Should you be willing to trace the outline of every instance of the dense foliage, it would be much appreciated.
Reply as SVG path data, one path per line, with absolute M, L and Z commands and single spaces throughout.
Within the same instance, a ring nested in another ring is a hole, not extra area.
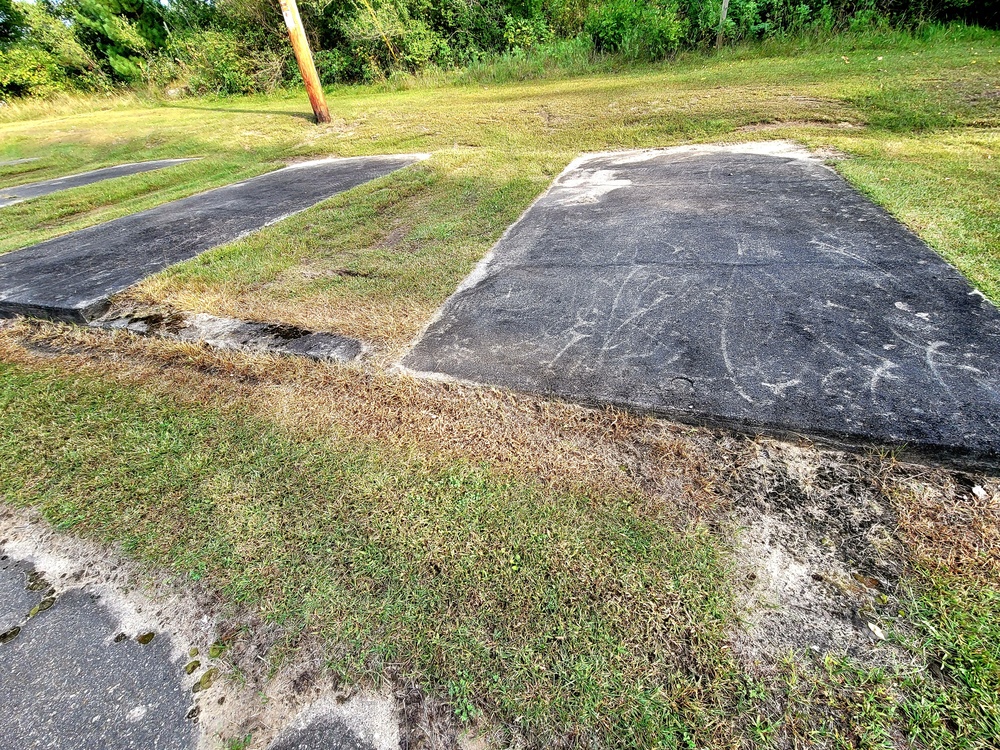
M 245 93 L 270 90 L 296 78 L 277 0 L 0 0 L 0 97 L 39 95 L 70 88 L 93 90 L 140 83 L 196 93 Z M 535 48 L 570 38 L 593 54 L 611 54 L 634 60 L 658 60 L 681 49 L 711 45 L 720 28 L 721 0 L 300 0 L 301 9 L 324 83 L 380 80 L 398 71 L 461 67 L 502 53 L 523 54 Z M 999 14 L 994 0 L 731 0 L 723 31 L 727 40 L 738 41 L 793 34 L 832 34 L 847 27 L 957 20 L 996 26 Z

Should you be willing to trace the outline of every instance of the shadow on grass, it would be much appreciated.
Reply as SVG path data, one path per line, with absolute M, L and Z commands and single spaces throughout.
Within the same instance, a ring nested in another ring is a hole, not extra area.
M 178 109 L 230 113 L 261 115 L 277 115 L 303 119 L 315 124 L 315 118 L 313 114 L 304 112 L 298 112 L 275 110 L 264 110 L 244 109 L 221 107 L 189 106 L 178 104 L 169 104 L 165 107 Z

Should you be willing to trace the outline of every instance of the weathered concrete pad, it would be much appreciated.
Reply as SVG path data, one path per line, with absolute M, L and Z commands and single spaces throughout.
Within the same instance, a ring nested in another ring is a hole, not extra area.
M 247 234 L 311 206 L 320 201 L 411 164 L 424 157 L 419 154 L 338 159 L 325 159 L 296 164 L 237 184 L 226 186 L 0 256 L 0 315 L 24 315 L 86 323 L 109 307 L 109 297 L 159 270 Z
M 1000 455 L 1000 313 L 956 271 L 914 235 L 816 159 L 786 142 L 728 147 L 698 147 L 588 156 L 576 161 L 508 233 L 447 304 L 402 364 L 414 371 L 656 412 L 686 421 L 910 445 L 994 457 Z
M 115 637 L 120 631 L 120 622 L 92 593 L 81 587 L 58 594 L 28 563 L 4 558 L 0 565 L 0 622 L 18 624 L 7 630 L 0 646 L 0 743 L 4 750 L 37 750 L 43 748 L 72 748 L 80 750 L 131 750 L 139 748 L 174 750 L 196 746 L 196 725 L 186 717 L 191 704 L 190 692 L 182 687 L 182 671 L 162 633 L 145 645 L 131 638 Z
M 79 187 L 114 178 L 156 170 L 186 162 L 192 160 L 187 158 L 179 158 L 124 164 L 29 184 L 4 188 L 0 188 L 0 208 L 33 198 L 39 197 L 71 188 Z M 32 160 L 26 159 L 6 163 L 11 165 Z
M 400 740 L 398 720 L 392 702 L 381 698 L 362 694 L 343 702 L 332 700 L 328 697 L 319 699 L 296 716 L 268 746 L 267 750 L 393 750 L 405 745 Z
M 89 324 L 93 327 L 114 330 L 126 330 L 141 335 L 155 335 L 176 340 L 206 344 L 216 349 L 235 349 L 303 357 L 323 361 L 349 362 L 357 360 L 365 351 L 365 345 L 359 340 L 332 333 L 312 331 L 289 325 L 238 320 L 200 313 L 192 315 L 177 313 L 167 316 L 155 312 L 120 315 L 113 311 Z

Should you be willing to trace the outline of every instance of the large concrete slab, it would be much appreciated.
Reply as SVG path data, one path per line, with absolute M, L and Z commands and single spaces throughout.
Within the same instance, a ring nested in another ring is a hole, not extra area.
M 422 154 L 318 160 L 297 164 L 239 183 L 203 193 L 0 256 L 0 316 L 18 314 L 85 323 L 108 309 L 110 296 L 164 268 L 280 220 L 332 196 L 414 163 Z
M 997 457 L 1000 453 L 1000 313 L 924 243 L 806 151 L 778 142 L 730 147 L 696 147 L 588 156 L 576 161 L 506 235 L 450 300 L 402 364 L 414 371 L 659 413 L 690 422 L 841 437 Z
M 0 188 L 0 208 L 33 198 L 39 197 L 71 188 L 79 187 L 114 178 L 156 170 L 176 165 L 192 159 L 170 159 L 124 164 L 29 184 L 4 188 Z M 5 163 L 11 165 L 32 160 L 26 159 Z

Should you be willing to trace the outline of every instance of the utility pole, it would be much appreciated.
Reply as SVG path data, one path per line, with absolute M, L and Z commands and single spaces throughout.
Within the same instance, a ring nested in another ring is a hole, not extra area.
M 721 16 L 720 24 L 716 42 L 716 48 L 720 49 L 722 45 L 724 33 L 725 24 L 727 17 L 728 8 L 729 4 L 729 0 L 722 0 L 720 16 Z
M 317 123 L 327 123 L 331 121 L 324 94 L 297 6 L 296 0 L 279 0 L 291 43 Z

